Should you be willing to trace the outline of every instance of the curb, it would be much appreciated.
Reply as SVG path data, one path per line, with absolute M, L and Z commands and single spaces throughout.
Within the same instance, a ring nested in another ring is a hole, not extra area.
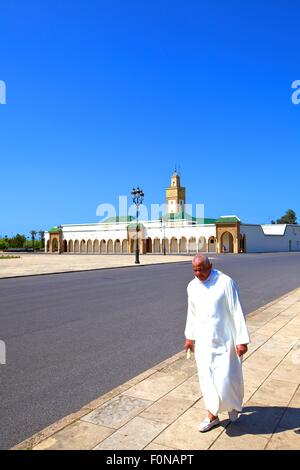
M 88 272 L 93 271 L 97 271 L 115 269 L 131 268 L 135 268 L 153 266 L 160 265 L 175 264 L 190 263 L 190 260 L 186 261 L 172 261 L 156 263 L 148 264 L 137 264 L 122 266 L 114 266 L 110 267 L 96 268 L 77 270 L 60 271 L 47 273 L 27 274 L 16 275 L 12 276 L 8 276 L 0 277 L 0 281 L 3 279 L 12 279 L 29 277 L 46 276 L 61 274 L 72 273 Z

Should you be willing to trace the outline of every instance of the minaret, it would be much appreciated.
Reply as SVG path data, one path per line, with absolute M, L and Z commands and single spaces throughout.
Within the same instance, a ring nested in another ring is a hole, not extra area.
M 171 178 L 171 186 L 166 189 L 166 195 L 167 213 L 171 213 L 175 214 L 184 211 L 185 209 L 186 198 L 185 193 L 185 187 L 180 187 L 180 177 L 177 172 L 176 167 Z

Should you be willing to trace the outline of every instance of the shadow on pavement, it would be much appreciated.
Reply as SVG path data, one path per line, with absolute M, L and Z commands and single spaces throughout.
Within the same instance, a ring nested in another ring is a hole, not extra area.
M 299 434 L 299 446 L 300 444 L 300 408 L 295 408 L 280 406 L 245 406 L 239 416 L 239 419 L 234 423 L 230 423 L 226 430 L 226 434 L 231 437 L 235 436 L 239 436 L 247 434 L 260 435 L 278 433 L 283 431 L 283 429 L 288 430 L 294 430 L 295 434 Z

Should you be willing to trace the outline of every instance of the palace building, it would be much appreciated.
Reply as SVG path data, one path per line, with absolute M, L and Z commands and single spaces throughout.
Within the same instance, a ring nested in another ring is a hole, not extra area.
M 224 215 L 217 218 L 196 218 L 186 212 L 186 193 L 185 188 L 181 186 L 180 177 L 175 170 L 171 178 L 171 185 L 166 188 L 166 199 L 167 215 L 157 220 L 141 220 L 138 224 L 138 232 L 136 219 L 132 216 L 109 218 L 99 223 L 81 224 L 67 224 L 54 227 L 45 233 L 45 252 L 52 253 L 127 254 L 134 253 L 137 233 L 140 253 L 171 254 L 178 254 L 202 252 L 213 253 L 277 252 L 300 251 L 300 226 L 287 224 L 245 224 L 235 215 Z

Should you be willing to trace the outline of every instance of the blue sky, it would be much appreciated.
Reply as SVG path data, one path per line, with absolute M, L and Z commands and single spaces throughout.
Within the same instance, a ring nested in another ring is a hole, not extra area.
M 133 185 L 140 185 L 145 193 L 145 204 L 163 203 L 174 165 L 180 169 L 182 184 L 186 187 L 188 204 L 205 203 L 205 217 L 236 214 L 247 223 L 268 223 L 292 207 L 300 217 L 299 184 L 300 162 L 300 105 L 291 104 L 292 82 L 300 78 L 300 5 L 282 0 L 249 1 L 153 0 L 53 0 L 33 1 L 5 0 L 0 4 L 0 79 L 5 81 L 7 89 L 6 104 L 0 106 L 0 140 L 1 182 L 0 235 L 46 229 L 61 223 L 97 222 L 96 209 L 100 203 L 117 204 L 119 195 L 129 195 Z

